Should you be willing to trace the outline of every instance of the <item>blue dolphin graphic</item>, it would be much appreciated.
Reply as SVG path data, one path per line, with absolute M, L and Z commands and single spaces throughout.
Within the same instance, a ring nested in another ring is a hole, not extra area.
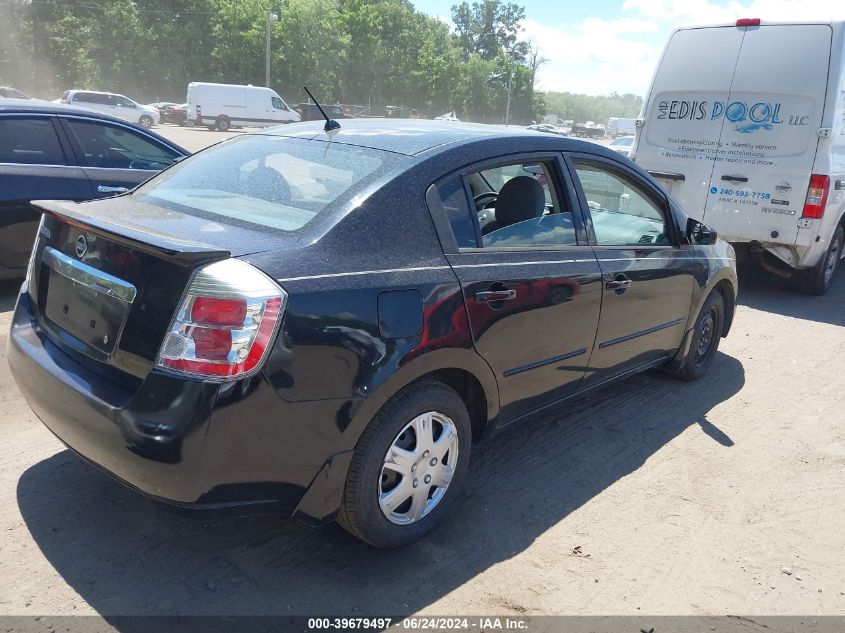
M 748 122 L 750 123 L 738 124 L 735 127 L 735 131 L 742 133 L 750 133 L 762 129 L 769 130 L 773 129 L 773 125 L 770 123 L 760 123 Z

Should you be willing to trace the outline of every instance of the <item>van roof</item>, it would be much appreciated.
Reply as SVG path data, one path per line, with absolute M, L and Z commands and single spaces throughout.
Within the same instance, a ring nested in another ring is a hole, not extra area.
M 769 21 L 761 19 L 761 26 L 793 26 L 816 25 L 821 25 L 840 26 L 845 25 L 845 20 L 818 20 L 796 21 Z M 736 20 L 731 22 L 725 22 L 706 24 L 686 25 L 678 26 L 675 31 L 711 28 L 736 28 Z M 747 19 L 746 16 L 739 15 L 736 19 Z M 743 29 L 749 27 L 739 27 Z
M 263 86 L 248 85 L 234 84 L 220 83 L 206 82 L 190 82 L 188 86 L 212 86 L 216 87 L 237 88 L 248 88 L 252 89 L 265 90 L 275 92 L 270 88 Z

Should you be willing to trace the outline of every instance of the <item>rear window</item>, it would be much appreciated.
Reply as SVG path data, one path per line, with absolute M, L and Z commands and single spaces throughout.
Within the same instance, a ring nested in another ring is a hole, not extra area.
M 0 162 L 5 163 L 39 164 L 46 165 L 65 165 L 65 158 L 59 140 L 50 118 L 32 118 L 10 117 L 0 119 Z
M 246 135 L 203 151 L 157 176 L 136 190 L 132 195 L 146 202 L 188 213 L 194 212 L 219 222 L 256 226 L 285 231 L 294 231 L 303 227 L 324 211 L 347 202 L 380 177 L 408 158 L 397 154 L 325 141 L 262 135 Z

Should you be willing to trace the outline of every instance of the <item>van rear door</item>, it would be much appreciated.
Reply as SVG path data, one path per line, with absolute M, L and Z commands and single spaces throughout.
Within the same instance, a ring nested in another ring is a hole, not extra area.
M 741 46 L 744 29 L 731 27 L 678 30 L 671 36 L 657 70 L 644 112 L 644 125 L 639 131 L 631 156 L 640 165 L 651 172 L 693 218 L 701 219 L 706 205 L 713 164 L 721 133 L 722 119 L 713 113 L 714 104 L 728 100 L 734 70 Z
M 830 25 L 799 25 L 768 25 L 747 28 L 734 75 L 730 96 L 721 113 L 722 130 L 720 153 L 715 159 L 704 221 L 730 240 L 794 244 L 818 144 L 818 130 L 821 126 L 827 86 L 832 34 Z

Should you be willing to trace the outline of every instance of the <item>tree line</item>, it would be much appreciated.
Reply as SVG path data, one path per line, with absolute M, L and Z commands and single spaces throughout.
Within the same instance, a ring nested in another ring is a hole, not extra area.
M 427 117 L 454 110 L 464 120 L 503 122 L 508 105 L 508 87 L 510 83 L 510 121 L 520 124 L 538 120 L 550 109 L 566 118 L 578 118 L 589 98 L 562 100 L 553 94 L 545 95 L 534 90 L 536 70 L 543 62 L 542 55 L 520 36 L 524 7 L 501 0 L 459 3 L 451 8 L 452 29 L 442 20 L 416 10 L 410 0 L 0 0 L 0 84 L 11 85 L 38 97 L 55 98 L 69 88 L 118 91 L 139 101 L 184 101 L 188 81 L 202 81 L 263 85 L 265 74 L 265 37 L 269 25 L 271 36 L 270 86 L 291 103 L 306 101 L 303 84 L 325 102 L 371 105 L 371 114 L 382 114 L 388 104 L 417 110 Z M 278 20 L 268 20 L 268 14 L 277 14 Z M 571 110 L 569 102 L 580 104 Z

